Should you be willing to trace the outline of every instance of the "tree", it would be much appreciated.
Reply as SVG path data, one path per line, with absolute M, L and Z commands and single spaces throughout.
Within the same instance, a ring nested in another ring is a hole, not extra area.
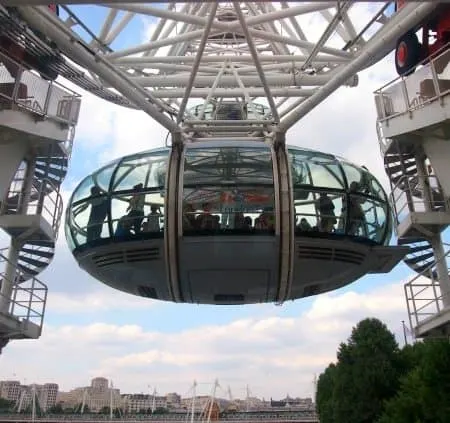
M 335 382 L 334 399 L 334 416 L 337 423 L 373 423 L 383 412 L 384 401 L 395 395 L 398 383 L 400 359 L 398 345 L 394 336 L 380 320 L 373 318 L 368 318 L 361 321 L 353 330 L 347 344 L 341 344 L 338 353 L 338 368 Z
M 164 414 L 168 413 L 168 410 L 166 408 L 162 407 L 156 407 L 154 411 L 153 410 L 153 414 Z
M 64 411 L 61 403 L 57 403 L 57 404 L 47 410 L 47 413 L 50 414 L 55 414 L 59 415 L 64 414 Z
M 386 403 L 385 411 L 377 423 L 448 423 L 450 414 L 450 404 L 449 400 L 450 390 L 450 343 L 446 341 L 438 341 L 434 340 L 415 344 L 408 354 L 416 360 L 412 360 L 413 367 L 401 380 L 400 388 L 397 395 Z
M 90 412 L 89 408 L 87 404 L 84 405 L 84 408 L 82 403 L 79 403 L 75 405 L 73 409 L 73 413 L 78 414 L 82 414 L 80 413 L 86 414 L 90 413 Z
M 14 407 L 14 401 L 11 401 L 0 397 L 0 413 L 3 413 L 11 411 Z
M 337 355 L 338 361 L 334 368 L 329 366 L 325 372 L 320 375 L 317 392 L 317 401 L 321 422 L 346 423 L 372 423 L 383 413 L 384 401 L 395 395 L 401 370 L 401 363 L 398 345 L 394 336 L 380 320 L 373 318 L 368 318 L 359 322 L 353 329 L 347 343 L 341 343 Z
M 320 417 L 320 423 L 333 423 L 333 410 L 334 406 L 333 401 L 333 394 L 335 382 L 336 368 L 335 364 L 331 363 L 319 377 L 317 382 L 316 403 L 317 410 Z
M 110 414 L 110 408 L 109 406 L 105 406 L 103 407 L 99 410 L 98 414 Z

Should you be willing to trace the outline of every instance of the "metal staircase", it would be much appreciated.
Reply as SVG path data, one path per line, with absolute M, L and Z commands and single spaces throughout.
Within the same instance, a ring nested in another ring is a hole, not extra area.
M 385 170 L 389 178 L 393 195 L 391 197 L 397 217 L 398 224 L 403 211 L 408 212 L 415 211 L 418 204 L 423 204 L 424 198 L 424 189 L 419 182 L 416 160 L 412 145 L 395 143 L 391 141 L 389 150 L 387 150 L 384 156 L 384 164 Z M 399 236 L 397 240 L 398 246 L 408 246 L 411 248 L 404 258 L 404 262 L 413 270 L 421 274 L 435 262 L 435 257 L 432 246 L 428 238 L 424 236 L 406 237 Z M 433 185 L 429 183 L 424 187 L 429 191 L 431 202 L 429 209 L 436 211 L 444 210 L 446 206 L 444 194 L 442 190 L 438 184 Z M 398 198 L 395 198 L 395 193 L 399 191 L 404 195 L 406 201 L 399 206 L 405 210 L 399 210 Z M 437 278 L 436 268 L 434 268 L 430 271 L 425 273 L 424 276 Z M 430 177 L 428 177 L 427 181 L 430 181 Z
M 18 214 L 40 214 L 50 223 L 53 234 L 53 239 L 47 239 L 41 235 L 32 234 L 21 239 L 22 245 L 18 257 L 18 268 L 21 273 L 21 279 L 26 281 L 26 278 L 35 276 L 42 272 L 50 263 L 54 255 L 54 251 L 63 210 L 61 197 L 59 191 L 61 185 L 67 172 L 69 157 L 63 153 L 62 149 L 56 148 L 61 152 L 61 156 L 50 152 L 48 156 L 40 155 L 30 160 L 28 165 L 33 171 L 31 189 L 27 195 L 27 185 L 23 183 L 24 175 L 23 169 L 19 168 L 12 182 L 4 203 L 2 212 L 9 215 Z M 22 201 L 28 194 L 28 204 L 24 208 Z
M 63 210 L 60 188 L 68 169 L 79 108 L 79 96 L 55 82 L 45 82 L 36 75 L 28 72 L 23 64 L 9 59 L 0 53 L 0 60 L 15 64 L 16 69 L 21 69 L 11 83 L 0 85 L 4 110 L 8 113 L 17 113 L 17 122 L 22 118 L 28 122 L 31 114 L 36 124 L 36 135 L 24 134 L 27 144 L 26 151 L 5 195 L 0 201 L 0 227 L 11 236 L 10 248 L 0 251 L 0 348 L 6 344 L 9 339 L 38 338 L 41 333 L 46 299 L 47 287 L 35 277 L 46 269 L 54 257 L 57 238 Z M 0 130 L 20 138 L 20 129 L 9 130 L 8 121 L 3 121 Z M 29 82 L 39 79 L 38 87 L 48 83 L 46 90 L 38 90 Z M 8 81 L 12 76 L 0 67 L 0 72 Z M 50 134 L 58 134 L 59 139 L 47 134 L 45 121 Z M 19 90 L 26 94 L 16 95 Z M 21 77 L 25 72 L 27 79 Z M 11 86 L 10 92 L 5 90 Z M 36 311 L 37 303 L 40 308 Z
M 410 246 L 409 253 L 405 256 L 404 261 L 411 269 L 424 276 L 437 278 L 436 270 L 434 266 L 435 258 L 432 246 L 429 240 L 425 238 L 398 238 L 397 243 L 402 246 Z M 428 272 L 424 273 L 428 268 Z
M 25 339 L 30 338 L 34 339 L 40 336 L 42 329 L 45 307 L 47 296 L 47 286 L 34 277 L 23 278 L 22 274 L 6 256 L 7 252 L 7 248 L 0 250 L 0 269 L 7 269 L 4 271 L 0 271 L 0 285 L 7 281 L 11 282 L 13 286 L 11 294 L 11 298 L 7 298 L 8 306 L 7 310 L 0 311 L 0 354 L 3 347 L 7 345 L 10 339 Z M 13 267 L 12 278 L 8 275 L 8 267 Z M 5 300 L 2 296 L 0 300 Z
M 450 50 L 448 45 L 446 50 L 422 65 L 415 73 L 407 77 L 400 77 L 375 92 L 375 101 L 378 115 L 377 129 L 385 170 L 391 183 L 391 200 L 396 221 L 397 243 L 402 246 L 409 246 L 409 251 L 404 258 L 405 263 L 418 274 L 404 286 L 410 322 L 416 337 L 431 337 L 450 336 L 450 310 L 449 253 L 444 251 L 441 233 L 447 229 L 450 224 L 450 213 L 449 194 L 445 179 L 446 170 L 441 163 L 443 151 L 436 155 L 436 139 L 448 139 L 448 110 L 444 98 L 450 94 L 447 83 L 448 73 L 437 74 L 435 63 L 449 55 Z M 439 165 L 439 173 L 434 171 Z

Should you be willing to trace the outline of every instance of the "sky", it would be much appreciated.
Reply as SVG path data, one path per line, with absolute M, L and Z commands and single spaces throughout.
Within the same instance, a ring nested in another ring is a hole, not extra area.
M 225 397 L 229 386 L 234 397 L 244 398 L 247 384 L 252 395 L 262 398 L 280 398 L 286 395 L 304 397 L 313 395 L 313 379 L 335 358 L 339 343 L 345 341 L 358 321 L 367 317 L 378 317 L 395 333 L 399 343 L 403 345 L 402 320 L 408 321 L 402 285 L 413 275 L 405 265 L 400 264 L 389 274 L 369 275 L 337 291 L 276 306 L 271 304 L 243 306 L 204 306 L 166 303 L 135 297 L 109 288 L 96 281 L 78 267 L 68 248 L 61 228 L 54 262 L 38 277 L 50 287 L 44 329 L 40 340 L 13 341 L 4 350 L 0 358 L 0 379 L 14 379 L 26 383 L 57 382 L 63 391 L 89 384 L 91 378 L 101 376 L 109 378 L 122 393 L 148 393 L 155 389 L 161 395 L 174 391 L 188 397 L 194 379 L 198 381 L 200 394 L 208 394 L 216 377 L 221 387 L 217 395 Z M 375 128 L 376 114 L 372 92 L 397 76 L 391 55 L 359 75 L 359 86 L 355 88 L 341 88 L 294 126 L 287 134 L 287 143 L 335 154 L 367 167 L 388 190 L 388 181 L 384 171 Z M 117 107 L 78 89 L 83 96 L 81 111 L 70 168 L 61 190 L 66 201 L 81 179 L 112 159 L 163 145 L 167 132 L 144 113 Z M 145 36 L 153 25 L 152 21 L 136 20 L 120 42 L 128 45 Z M 98 26 L 98 12 L 86 14 L 86 8 L 79 11 L 93 27 Z

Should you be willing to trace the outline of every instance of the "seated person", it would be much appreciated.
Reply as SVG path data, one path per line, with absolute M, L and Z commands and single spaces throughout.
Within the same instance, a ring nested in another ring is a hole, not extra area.
M 160 211 L 159 206 L 155 205 L 151 205 L 151 212 L 147 217 L 146 231 L 151 232 L 159 232 L 160 230 L 160 219 L 161 215 Z
M 131 235 L 131 234 L 130 230 L 132 225 L 132 221 L 129 217 L 128 215 L 124 215 L 119 219 L 114 235 L 118 237 L 127 236 Z
M 184 230 L 192 230 L 197 228 L 195 214 L 195 210 L 192 204 L 187 203 L 184 205 L 183 212 L 183 226 Z
M 303 217 L 300 221 L 297 227 L 300 231 L 310 231 L 312 230 L 312 226 L 310 224 L 307 220 L 307 219 Z

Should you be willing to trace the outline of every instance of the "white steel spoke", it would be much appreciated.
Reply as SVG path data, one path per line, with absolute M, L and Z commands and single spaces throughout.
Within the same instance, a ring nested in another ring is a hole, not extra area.
M 184 112 L 190 96 L 194 83 L 196 75 L 199 69 L 204 50 L 212 24 L 216 14 L 217 7 L 217 3 L 215 1 L 212 5 L 209 18 L 199 46 L 195 61 L 193 65 L 192 71 L 190 75 L 189 80 L 186 86 L 185 92 L 179 109 L 179 113 L 177 118 L 177 122 L 180 123 L 183 119 Z
M 254 61 L 255 66 L 264 89 L 267 99 L 273 115 L 276 121 L 279 121 L 278 116 L 278 112 L 276 108 L 274 100 L 270 91 L 270 89 L 259 59 L 257 50 L 254 43 L 253 39 L 250 35 L 245 20 L 245 18 L 241 10 L 239 2 L 233 2 L 239 20 L 241 23 L 243 31 L 245 36 L 252 56 Z
M 341 85 L 357 86 L 357 73 L 381 59 L 393 49 L 398 38 L 409 28 L 415 25 L 436 7 L 432 2 L 408 3 L 396 14 L 386 6 L 391 2 L 366 3 L 347 1 L 270 2 L 264 1 L 191 1 L 71 0 L 69 4 L 60 3 L 60 17 L 50 14 L 45 0 L 10 0 L 9 5 L 16 6 L 31 30 L 38 30 L 56 45 L 65 67 L 60 66 L 57 71 L 60 75 L 92 93 L 122 106 L 143 110 L 172 132 L 210 138 L 223 131 L 231 136 L 244 137 L 247 130 L 249 136 L 260 137 L 257 128 L 263 128 L 265 134 L 274 130 L 285 132 Z M 241 106 L 251 119 L 234 120 L 231 124 L 211 121 L 212 111 L 232 102 Z M 91 28 L 82 18 L 94 12 L 99 14 L 98 26 Z M 142 21 L 148 31 L 142 32 Z M 3 35 L 9 30 L 0 28 Z M 43 48 L 49 48 L 43 40 Z M 7 16 L 6 8 L 0 7 Z M 266 118 L 267 126 L 261 123 Z

